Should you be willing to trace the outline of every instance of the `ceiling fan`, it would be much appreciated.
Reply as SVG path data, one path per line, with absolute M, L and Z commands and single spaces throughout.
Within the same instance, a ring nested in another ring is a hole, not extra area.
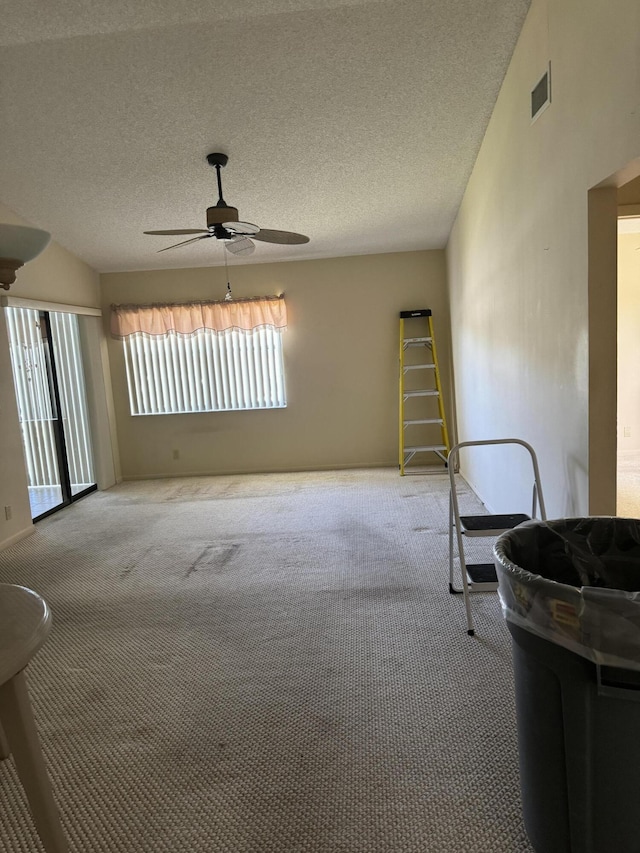
M 199 235 L 192 238 L 164 248 L 160 252 L 197 242 L 204 239 L 213 238 L 224 242 L 226 249 L 236 255 L 249 255 L 255 250 L 254 240 L 270 243 L 290 245 L 308 243 L 310 238 L 301 234 L 285 231 L 265 229 L 251 223 L 238 221 L 238 209 L 228 206 L 223 197 L 220 170 L 228 163 L 228 156 L 221 153 L 212 153 L 207 156 L 207 162 L 216 169 L 219 198 L 216 205 L 207 209 L 207 229 L 179 229 L 144 231 L 149 235 Z

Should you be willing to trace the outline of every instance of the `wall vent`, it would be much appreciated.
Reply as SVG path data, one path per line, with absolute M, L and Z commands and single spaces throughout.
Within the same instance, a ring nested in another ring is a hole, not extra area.
M 541 113 L 548 107 L 551 101 L 551 69 L 549 64 L 547 70 L 531 91 L 531 116 L 532 122 L 536 120 Z

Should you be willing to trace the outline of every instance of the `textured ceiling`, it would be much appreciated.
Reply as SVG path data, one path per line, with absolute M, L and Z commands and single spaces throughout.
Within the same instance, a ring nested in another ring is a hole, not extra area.
M 144 229 L 205 227 L 205 209 L 217 201 L 215 173 L 204 160 L 209 151 L 224 151 L 231 158 L 222 176 L 225 200 L 239 209 L 241 219 L 268 228 L 298 231 L 310 235 L 310 243 L 300 246 L 257 245 L 256 254 L 233 263 L 315 258 L 444 247 L 530 0 L 395 0 L 381 3 L 350 0 L 146 0 L 142 3 L 119 0 L 0 0 L 0 117 L 0 201 L 33 224 L 48 229 L 56 240 L 100 271 L 183 267 L 223 263 L 223 247 L 212 240 L 157 255 L 172 239 L 142 235 Z

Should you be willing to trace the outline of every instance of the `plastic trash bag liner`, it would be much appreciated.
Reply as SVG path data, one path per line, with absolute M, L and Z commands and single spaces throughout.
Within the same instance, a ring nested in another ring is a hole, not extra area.
M 572 651 L 600 665 L 640 670 L 640 520 L 611 517 L 584 518 L 527 522 L 501 535 L 494 546 L 494 557 L 499 583 L 499 594 L 505 618 L 526 630 Z

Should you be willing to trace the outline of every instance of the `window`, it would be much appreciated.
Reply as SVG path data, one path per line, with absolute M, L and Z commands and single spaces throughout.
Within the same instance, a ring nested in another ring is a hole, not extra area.
M 286 324 L 286 311 L 283 298 L 270 298 L 176 305 L 134 306 L 112 306 L 112 335 L 123 340 L 131 414 L 136 415 L 168 414 L 286 407 L 282 337 Z

